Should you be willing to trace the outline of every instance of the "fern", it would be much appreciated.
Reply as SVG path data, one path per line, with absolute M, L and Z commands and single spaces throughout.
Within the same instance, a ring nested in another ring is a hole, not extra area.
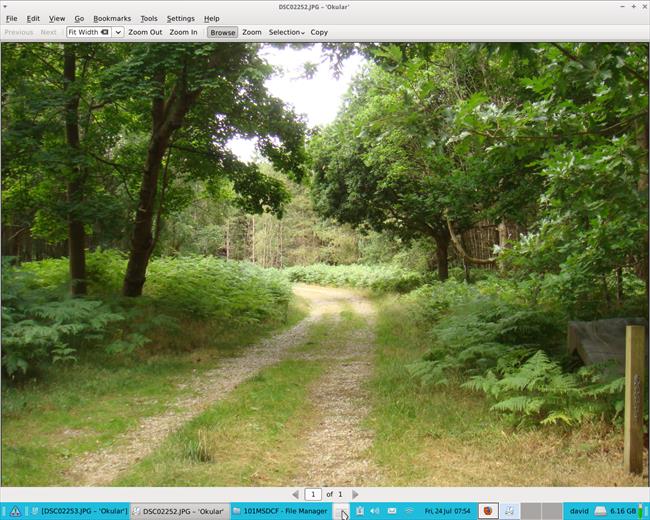
M 150 263 L 144 297 L 135 301 L 116 298 L 110 294 L 118 292 L 126 261 L 123 255 L 114 251 L 97 251 L 88 254 L 88 282 L 92 297 L 74 299 L 67 297 L 68 271 L 65 258 L 26 263 L 18 267 L 6 265 L 3 270 L 2 305 L 2 333 L 3 337 L 2 366 L 6 374 L 15 377 L 40 364 L 74 362 L 81 348 L 102 347 L 114 354 L 128 354 L 148 343 L 148 336 L 156 330 L 171 333 L 180 331 L 180 318 L 204 319 L 224 327 L 243 326 L 264 321 L 285 319 L 291 295 L 291 287 L 285 275 L 278 270 L 266 270 L 244 262 L 228 262 L 212 257 L 157 258 Z
M 114 354 L 123 353 L 130 353 L 150 342 L 151 340 L 145 336 L 137 333 L 132 333 L 127 335 L 122 339 L 115 340 L 106 347 L 107 351 Z
M 526 416 L 534 415 L 538 414 L 544 405 L 544 400 L 538 397 L 522 396 L 515 396 L 498 402 L 491 407 L 492 410 L 522 414 Z
M 609 412 L 610 416 L 615 417 L 620 411 L 613 410 L 609 399 L 598 399 L 604 395 L 608 397 L 623 389 L 618 380 L 607 383 L 592 385 L 590 390 L 585 387 L 580 374 L 564 372 L 558 363 L 550 359 L 546 353 L 540 350 L 520 366 L 514 367 L 499 378 L 494 375 L 479 377 L 471 384 L 465 384 L 467 388 L 483 392 L 496 402 L 491 409 L 496 411 L 525 419 L 531 419 L 542 424 L 559 424 L 573 425 Z
M 386 292 L 391 291 L 405 293 L 410 291 L 423 284 L 423 277 L 418 273 L 390 265 L 378 265 L 374 266 L 362 265 L 337 265 L 316 264 L 307 266 L 296 266 L 285 269 L 284 272 L 291 281 L 333 286 L 369 288 L 378 292 Z
M 410 297 L 416 320 L 422 325 L 428 321 L 433 345 L 422 361 L 409 367 L 412 375 L 426 385 L 448 384 L 452 374 L 465 380 L 460 387 L 484 394 L 492 403 L 491 408 L 494 412 L 507 415 L 517 422 L 528 421 L 546 425 L 551 424 L 573 425 L 595 417 L 607 417 L 617 421 L 621 413 L 624 382 L 621 378 L 613 379 L 607 366 L 583 367 L 576 371 L 566 371 L 557 356 L 562 330 L 560 318 L 549 310 L 530 307 L 525 301 L 517 299 L 511 287 L 502 295 L 497 289 L 494 280 L 476 286 L 459 290 L 457 281 L 422 287 Z
M 475 391 L 479 391 L 488 394 L 494 394 L 498 380 L 498 378 L 492 370 L 489 370 L 484 373 L 486 374 L 472 376 L 469 380 L 461 385 L 463 387 Z
M 32 367 L 41 363 L 62 363 L 76 360 L 78 348 L 83 344 L 105 338 L 111 331 L 114 324 L 123 320 L 123 316 L 113 311 L 101 301 L 89 299 L 71 299 L 53 287 L 58 286 L 49 277 L 46 285 L 33 271 L 6 266 L 3 270 L 3 281 L 2 366 L 6 374 L 13 377 L 19 374 L 25 374 Z
M 430 384 L 436 386 L 446 386 L 449 384 L 449 380 L 446 376 L 446 372 L 445 367 L 439 365 L 434 362 L 424 361 L 423 362 L 411 364 L 407 368 L 413 377 L 421 380 L 422 384 Z

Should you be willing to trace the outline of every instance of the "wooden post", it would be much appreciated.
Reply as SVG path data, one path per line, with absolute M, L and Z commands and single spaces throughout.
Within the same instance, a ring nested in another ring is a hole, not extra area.
M 641 474 L 643 470 L 643 403 L 644 399 L 645 331 L 644 326 L 626 326 L 625 398 L 624 452 L 624 464 L 625 470 L 632 473 Z

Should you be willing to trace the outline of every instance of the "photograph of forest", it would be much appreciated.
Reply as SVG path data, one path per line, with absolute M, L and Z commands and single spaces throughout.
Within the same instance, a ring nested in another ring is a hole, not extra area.
M 560 43 L 222 44 L 4 43 L 2 47 L 2 486 L 648 486 L 648 395 L 645 383 L 643 472 L 629 472 L 624 466 L 625 377 L 616 348 L 624 348 L 625 324 L 648 325 L 648 43 Z M 615 354 L 594 359 L 580 334 L 591 334 Z

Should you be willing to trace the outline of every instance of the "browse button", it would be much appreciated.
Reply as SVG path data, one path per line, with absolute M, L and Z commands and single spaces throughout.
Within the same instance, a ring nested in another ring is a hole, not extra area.
M 211 26 L 207 28 L 207 38 L 238 38 L 238 26 Z

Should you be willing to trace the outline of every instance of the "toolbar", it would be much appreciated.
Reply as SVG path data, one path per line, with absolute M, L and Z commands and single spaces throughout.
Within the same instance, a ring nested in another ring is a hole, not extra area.
M 490 520 L 644 520 L 649 517 L 650 503 L 618 502 L 600 503 L 594 502 L 536 503 L 522 502 L 505 503 L 487 502 L 323 502 L 319 503 L 303 502 L 243 502 L 221 503 L 170 503 L 108 502 L 103 503 L 85 502 L 34 502 L 0 503 L 0 517 L 4 520 L 32 519 L 37 520 L 170 520 L 174 519 L 197 520 Z
M 238 26 L 216 27 L 189 26 L 181 27 L 151 26 L 147 28 L 127 26 L 71 27 L 45 27 L 15 26 L 2 28 L 0 41 L 14 42 L 25 41 L 43 42 L 50 41 L 157 42 L 261 42 L 346 42 L 439 41 L 443 42 L 490 41 L 531 41 L 535 42 L 550 41 L 648 41 L 650 37 L 650 25 L 600 26 L 577 26 L 506 25 L 464 26 L 455 25 L 417 26 L 322 26 Z

